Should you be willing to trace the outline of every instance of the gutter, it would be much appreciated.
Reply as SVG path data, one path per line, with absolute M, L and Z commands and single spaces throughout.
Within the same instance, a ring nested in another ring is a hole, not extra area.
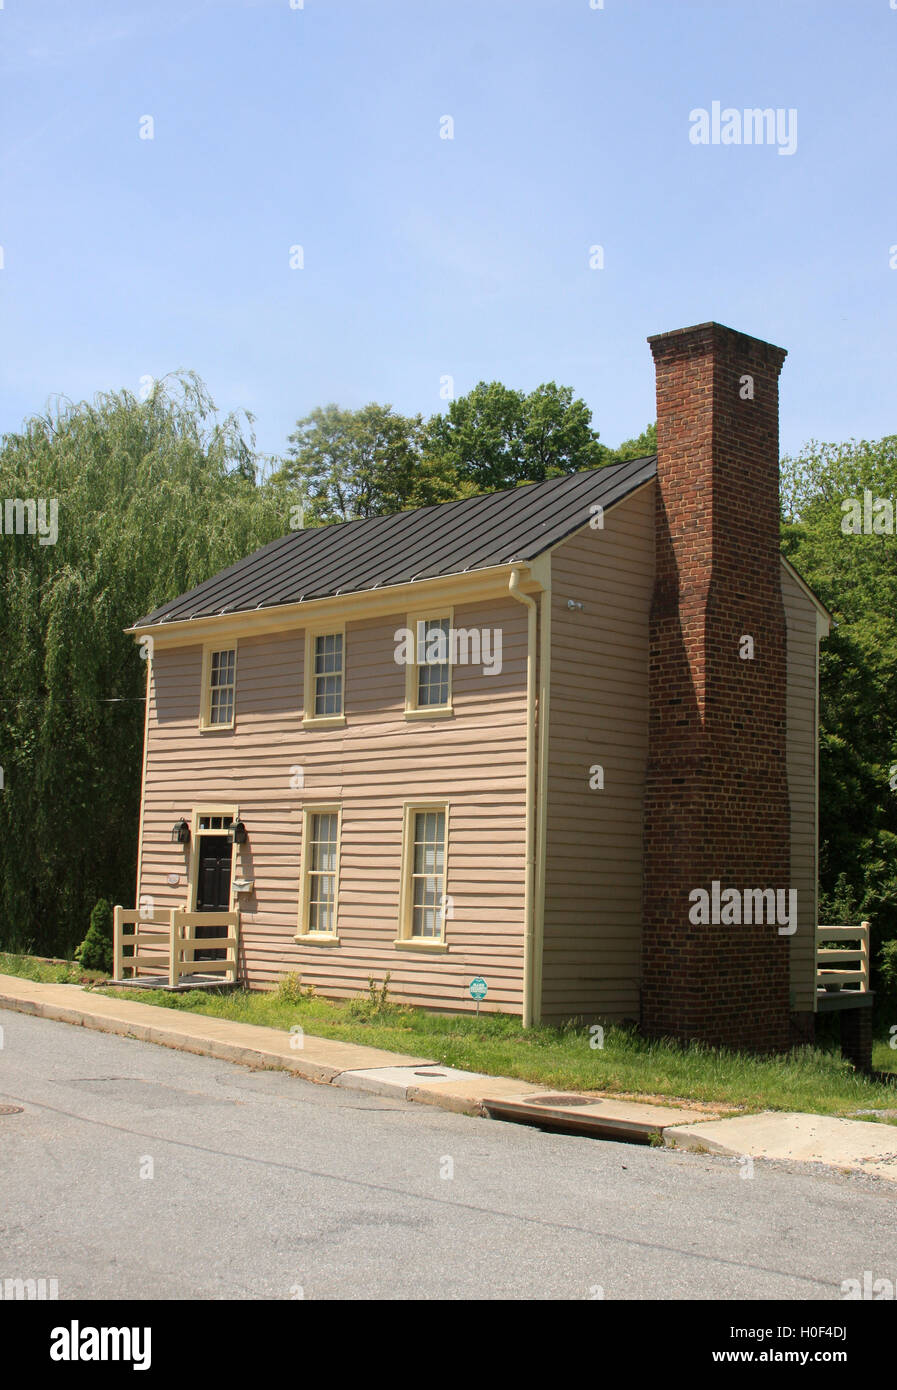
M 513 598 L 527 607 L 526 762 L 525 823 L 526 849 L 524 910 L 523 1009 L 523 1027 L 533 1027 L 536 1012 L 534 1002 L 535 928 L 535 879 L 536 857 L 535 815 L 536 807 L 536 747 L 535 724 L 536 702 L 536 629 L 538 608 L 534 599 L 519 589 L 520 566 L 513 566 L 509 579 L 509 593 Z
M 216 613 L 167 621 L 161 618 L 147 624 L 144 620 L 122 630 L 137 640 L 151 635 L 156 645 L 186 645 L 233 635 L 260 635 L 268 632 L 291 631 L 308 623 L 328 620 L 332 617 L 353 618 L 390 614 L 436 601 L 449 594 L 451 602 L 475 602 L 502 595 L 511 566 L 507 563 L 395 584 L 378 586 L 289 603 L 220 611 Z

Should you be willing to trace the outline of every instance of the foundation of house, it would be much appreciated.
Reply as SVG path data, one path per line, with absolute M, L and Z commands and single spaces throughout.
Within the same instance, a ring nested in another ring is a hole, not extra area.
M 817 1013 L 837 1012 L 840 1018 L 841 1053 L 853 1064 L 858 1072 L 872 1073 L 872 1008 L 875 994 L 868 991 L 861 993 L 854 991 L 840 990 L 831 992 L 820 991 L 817 1001 Z

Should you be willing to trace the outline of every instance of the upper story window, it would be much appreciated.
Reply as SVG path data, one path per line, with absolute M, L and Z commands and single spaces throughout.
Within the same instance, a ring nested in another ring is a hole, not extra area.
M 304 723 L 344 725 L 345 635 L 343 630 L 327 632 L 307 632 L 305 654 L 305 704 Z
M 236 647 L 218 648 L 209 646 L 204 649 L 203 670 L 203 686 L 200 727 L 210 729 L 232 728 L 234 724 L 235 700 Z
M 451 656 L 452 612 L 429 615 L 411 615 L 408 619 L 408 626 L 413 636 L 413 662 L 409 665 L 406 677 L 406 715 L 424 717 L 433 713 L 448 714 L 452 713 L 451 694 Z

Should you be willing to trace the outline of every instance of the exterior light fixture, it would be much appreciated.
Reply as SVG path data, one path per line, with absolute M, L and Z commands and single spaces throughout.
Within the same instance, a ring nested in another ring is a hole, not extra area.
M 244 844 L 247 840 L 247 833 L 245 825 L 241 820 L 237 820 L 231 826 L 229 830 L 229 838 L 233 844 Z
M 184 845 L 189 844 L 191 836 L 190 827 L 186 821 L 182 818 L 174 824 L 171 833 L 171 842 Z

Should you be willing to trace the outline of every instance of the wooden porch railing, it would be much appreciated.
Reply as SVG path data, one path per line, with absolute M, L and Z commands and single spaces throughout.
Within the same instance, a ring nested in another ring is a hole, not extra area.
M 818 990 L 829 992 L 846 988 L 851 993 L 867 993 L 869 988 L 869 955 L 870 923 L 866 920 L 857 926 L 831 926 L 821 925 L 817 927 L 816 972 Z M 831 943 L 834 948 L 827 948 L 824 943 Z
M 124 979 L 127 968 L 135 978 L 141 971 L 158 975 L 167 973 L 171 938 L 171 910 L 158 911 L 132 910 L 115 906 L 113 916 L 114 980 Z M 124 955 L 125 947 L 132 947 L 131 955 Z M 128 932 L 123 929 L 127 926 L 131 928 Z
M 143 971 L 157 977 L 167 975 L 169 986 L 175 986 L 186 977 L 196 974 L 225 976 L 232 983 L 237 981 L 240 926 L 239 910 L 231 912 L 187 912 L 181 909 L 162 909 L 151 912 L 115 906 L 113 916 L 114 980 L 123 980 L 128 969 L 135 978 Z M 227 951 L 224 959 L 196 960 L 196 951 Z M 218 933 L 197 938 L 196 927 L 216 928 Z M 133 947 L 133 954 L 123 954 L 126 946 Z

